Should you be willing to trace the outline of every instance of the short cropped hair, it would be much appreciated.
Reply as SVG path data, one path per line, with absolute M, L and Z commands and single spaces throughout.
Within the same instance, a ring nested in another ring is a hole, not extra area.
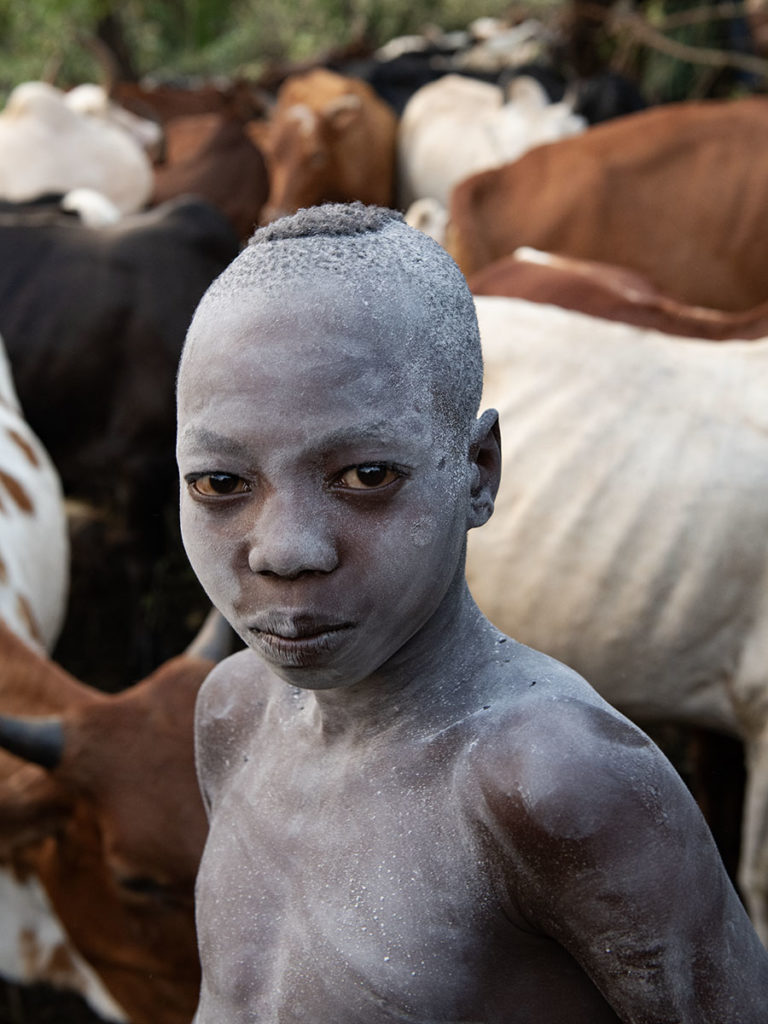
M 329 204 L 303 209 L 257 230 L 243 251 L 210 286 L 199 306 L 224 302 L 236 295 L 270 298 L 282 296 L 294 279 L 320 280 L 331 289 L 335 278 L 345 299 L 367 301 L 379 294 L 390 295 L 400 285 L 416 297 L 424 313 L 408 341 L 414 348 L 414 360 L 428 359 L 431 366 L 431 389 L 436 408 L 451 428 L 465 434 L 478 411 L 482 387 L 482 361 L 478 326 L 472 295 L 458 267 L 445 250 L 427 235 L 407 225 L 400 213 L 386 208 L 355 203 Z

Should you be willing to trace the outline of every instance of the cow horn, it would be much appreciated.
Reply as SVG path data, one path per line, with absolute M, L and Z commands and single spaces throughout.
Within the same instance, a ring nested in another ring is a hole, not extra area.
M 61 719 L 56 717 L 42 718 L 17 717 L 0 715 L 0 748 L 23 759 L 39 765 L 49 770 L 55 769 L 60 762 L 64 748 L 64 733 Z
M 216 662 L 220 661 L 235 651 L 240 646 L 236 639 L 236 635 L 227 621 L 216 608 L 212 608 L 203 623 L 197 635 L 187 648 L 185 652 L 187 656 L 204 658 Z

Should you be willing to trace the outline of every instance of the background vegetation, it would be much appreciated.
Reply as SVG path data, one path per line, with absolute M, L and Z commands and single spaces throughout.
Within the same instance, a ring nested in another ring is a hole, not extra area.
M 304 60 L 359 41 L 375 47 L 398 35 L 420 32 L 430 24 L 447 31 L 465 27 L 479 16 L 536 16 L 555 28 L 578 9 L 593 19 L 590 46 L 598 60 L 641 81 L 649 98 L 656 102 L 710 96 L 723 81 L 723 68 L 739 66 L 741 77 L 730 75 L 725 93 L 740 86 L 751 91 L 768 79 L 768 64 L 755 53 L 744 16 L 746 5 L 736 0 L 630 0 L 621 4 L 607 0 L 0 0 L 0 35 L 4 56 L 0 66 L 0 103 L 13 85 L 26 79 L 45 78 L 65 88 L 81 81 L 103 81 L 105 46 L 119 57 L 121 77 L 149 77 L 166 81 L 192 76 L 244 76 L 254 80 L 273 63 Z M 764 44 L 768 49 L 768 12 L 766 16 Z M 583 75 L 590 69 L 574 68 Z
M 0 0 L 0 37 L 5 55 L 0 68 L 0 89 L 5 91 L 18 82 L 29 78 L 52 77 L 62 87 L 86 80 L 99 80 L 101 71 L 92 40 L 113 40 L 116 30 L 126 43 L 126 57 L 136 75 L 152 74 L 162 78 L 183 74 L 240 74 L 256 77 L 269 61 L 305 58 L 364 36 L 370 43 L 379 44 L 399 34 L 417 32 L 432 22 L 447 30 L 464 27 L 480 15 L 502 15 L 510 10 L 509 0 L 123 0 Z

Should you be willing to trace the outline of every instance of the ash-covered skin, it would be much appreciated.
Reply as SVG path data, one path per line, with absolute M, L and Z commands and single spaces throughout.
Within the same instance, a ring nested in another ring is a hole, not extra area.
M 178 380 L 182 536 L 205 590 L 251 648 L 218 666 L 202 688 L 197 715 L 198 768 L 211 826 L 196 891 L 203 980 L 197 1024 L 386 1024 L 597 1024 L 620 1021 L 636 1024 L 764 1024 L 768 994 L 768 956 L 756 938 L 692 798 L 656 747 L 568 668 L 501 635 L 480 615 L 463 582 L 466 531 L 487 521 L 500 472 L 495 413 L 475 417 L 482 373 L 471 298 L 453 263 L 429 240 L 384 213 L 352 206 L 306 211 L 264 230 L 210 290 L 193 320 Z

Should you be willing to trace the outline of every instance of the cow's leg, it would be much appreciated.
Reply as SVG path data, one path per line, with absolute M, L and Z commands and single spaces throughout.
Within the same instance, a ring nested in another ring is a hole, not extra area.
M 747 784 L 744 809 L 742 851 L 739 872 L 739 883 L 752 920 L 763 943 L 768 947 L 768 726 L 757 737 L 748 741 L 746 746 L 747 764 Z

